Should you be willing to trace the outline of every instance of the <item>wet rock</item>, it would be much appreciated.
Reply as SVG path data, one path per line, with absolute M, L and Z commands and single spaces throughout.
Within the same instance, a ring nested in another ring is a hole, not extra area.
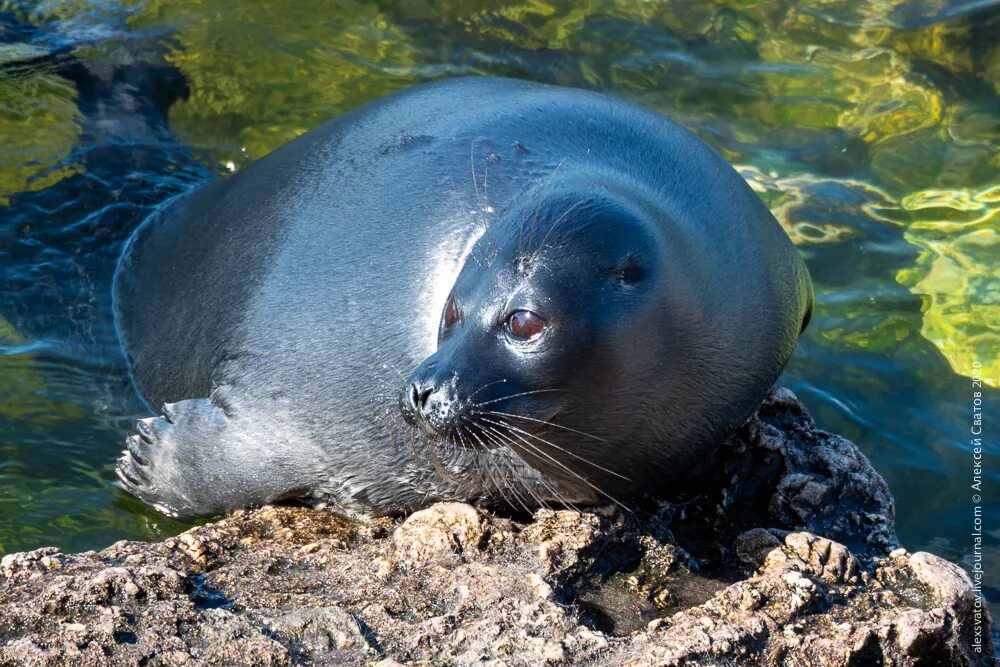
M 0 665 L 439 665 L 687 665 L 691 664 L 822 665 L 990 665 L 989 618 L 984 619 L 986 653 L 973 653 L 974 599 L 970 581 L 960 568 L 928 553 L 911 554 L 898 547 L 892 528 L 892 500 L 882 480 L 850 442 L 817 430 L 791 393 L 778 391 L 722 449 L 698 495 L 623 509 L 538 510 L 529 522 L 519 522 L 458 503 L 441 503 L 401 520 L 349 521 L 324 510 L 284 506 L 242 512 L 155 545 L 121 541 L 98 553 L 64 554 L 51 548 L 0 559 Z

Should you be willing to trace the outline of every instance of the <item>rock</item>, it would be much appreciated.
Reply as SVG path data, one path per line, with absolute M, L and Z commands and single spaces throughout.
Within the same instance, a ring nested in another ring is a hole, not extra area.
M 741 504 L 766 504 L 773 526 L 786 526 L 807 531 L 840 542 L 853 551 L 881 554 L 898 546 L 894 528 L 894 503 L 887 484 L 856 446 L 844 438 L 818 430 L 803 406 L 788 389 L 778 388 L 764 401 L 756 413 L 721 449 L 718 462 L 712 467 L 725 474 L 713 485 L 722 490 L 719 505 L 725 510 L 720 514 L 728 521 L 739 521 Z
M 580 554 L 592 546 L 599 535 L 602 523 L 602 517 L 596 514 L 562 510 L 543 509 L 535 513 L 535 521 L 525 527 L 523 537 L 537 545 L 535 552 L 539 561 L 543 563 L 547 572 L 552 573 L 574 567 L 580 561 Z
M 766 665 L 993 665 L 988 613 L 984 618 L 985 654 L 973 651 L 975 600 L 969 579 L 959 567 L 932 555 L 899 549 L 892 528 L 892 500 L 880 477 L 848 441 L 818 431 L 790 392 L 777 391 L 721 450 L 699 494 L 682 500 L 642 502 L 630 511 L 604 507 L 582 511 L 541 509 L 525 524 L 459 503 L 440 503 L 400 521 L 350 521 L 323 510 L 287 506 L 240 512 L 157 544 L 119 542 L 98 553 L 66 554 L 49 548 L 0 559 L 0 665 L 300 665 L 630 665 L 749 664 Z
M 22 577 L 30 577 L 37 573 L 58 569 L 62 566 L 63 555 L 59 549 L 52 547 L 46 547 L 29 552 L 5 555 L 0 561 L 0 574 L 5 578 L 10 579 L 18 575 Z
M 440 503 L 427 509 L 416 512 L 408 518 L 394 531 L 393 538 L 397 562 L 413 565 L 419 565 L 433 559 L 449 562 L 456 561 L 464 553 L 477 551 L 484 547 L 491 527 L 488 517 L 471 506 L 460 503 Z
M 271 633 L 280 637 L 296 637 L 295 652 L 314 654 L 321 652 L 344 651 L 360 652 L 364 655 L 377 655 L 369 645 L 361 626 L 353 615 L 337 607 L 316 607 L 296 610 L 278 617 L 268 623 Z
M 765 556 L 763 568 L 765 572 L 781 572 L 790 571 L 807 573 L 820 578 L 831 584 L 852 582 L 857 580 L 858 563 L 844 546 L 835 542 L 803 532 L 786 534 L 783 542 Z
M 959 609 L 966 612 L 971 606 L 973 600 L 972 583 L 967 574 L 956 565 L 929 553 L 923 552 L 918 552 L 909 557 L 909 564 L 917 579 L 929 587 L 938 603 L 945 607 Z
M 740 561 L 751 569 L 755 569 L 763 564 L 770 553 L 782 544 L 782 539 L 778 534 L 763 528 L 755 528 L 740 534 L 735 540 L 735 552 Z

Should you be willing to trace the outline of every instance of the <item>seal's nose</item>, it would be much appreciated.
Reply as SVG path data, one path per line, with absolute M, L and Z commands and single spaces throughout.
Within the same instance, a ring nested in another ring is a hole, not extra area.
M 401 397 L 401 410 L 405 419 L 410 423 L 420 427 L 430 435 L 445 435 L 454 419 L 453 414 L 456 403 L 453 399 L 453 393 L 450 389 L 450 384 L 418 379 L 412 382 Z

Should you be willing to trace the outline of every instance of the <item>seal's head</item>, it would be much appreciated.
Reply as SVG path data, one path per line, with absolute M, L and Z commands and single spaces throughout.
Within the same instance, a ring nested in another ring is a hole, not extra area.
M 730 391 L 712 397 L 714 379 L 700 376 L 708 356 L 725 344 L 712 331 L 717 285 L 707 287 L 712 266 L 677 232 L 669 212 L 636 187 L 605 178 L 571 183 L 529 197 L 502 213 L 471 251 L 444 306 L 437 351 L 413 372 L 399 399 L 405 419 L 435 440 L 466 451 L 507 449 L 545 480 L 532 493 L 557 500 L 588 501 L 649 491 L 682 477 L 705 458 L 705 441 L 719 439 L 735 418 L 723 408 Z M 728 406 L 745 419 L 774 377 L 767 377 L 752 405 Z

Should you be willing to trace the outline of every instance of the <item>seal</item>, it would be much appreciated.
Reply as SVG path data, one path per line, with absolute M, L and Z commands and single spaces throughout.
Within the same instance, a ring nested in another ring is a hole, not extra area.
M 735 171 L 702 141 L 657 113 L 596 93 L 500 78 L 464 78 L 424 84 L 373 102 L 317 127 L 242 171 L 165 204 L 140 227 L 122 254 L 115 280 L 116 319 L 137 387 L 150 405 L 163 405 L 160 416 L 140 420 L 117 466 L 123 488 L 171 515 L 201 515 L 288 498 L 316 499 L 357 515 L 397 514 L 446 499 L 528 508 L 550 503 L 626 502 L 639 494 L 668 492 L 687 480 L 727 434 L 751 414 L 784 367 L 811 312 L 812 288 L 804 263 L 780 226 Z

